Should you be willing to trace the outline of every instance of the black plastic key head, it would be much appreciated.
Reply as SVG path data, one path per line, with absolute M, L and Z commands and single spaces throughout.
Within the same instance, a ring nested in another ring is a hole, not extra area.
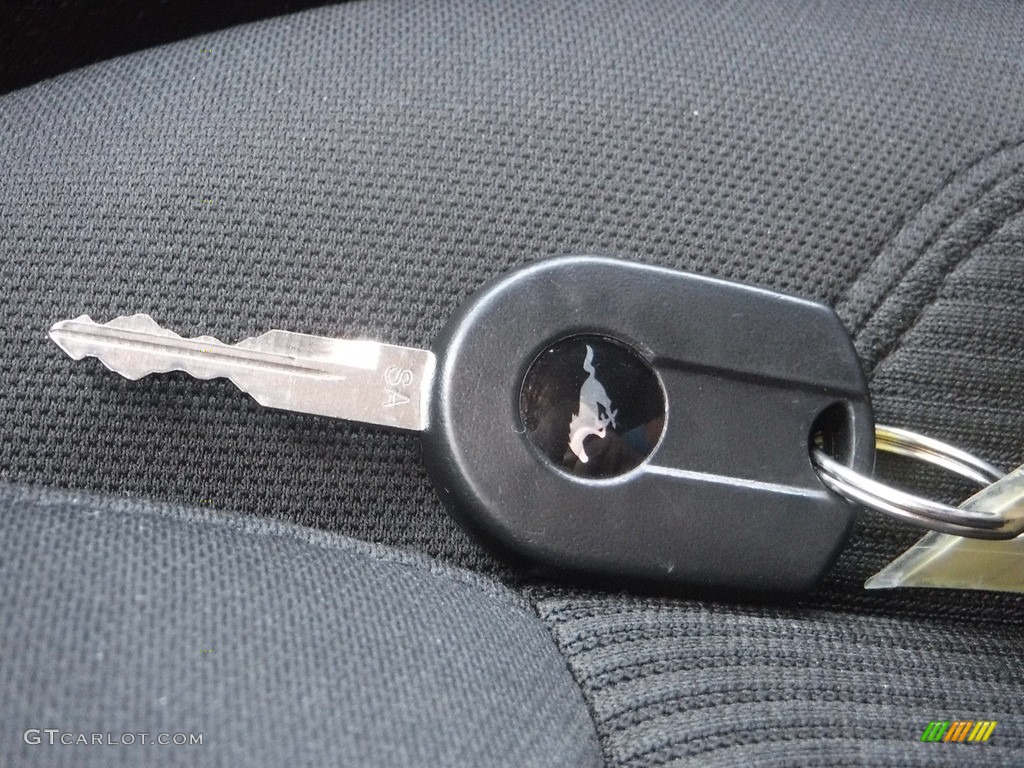
M 810 461 L 809 446 L 816 436 L 845 464 L 869 473 L 874 461 L 874 429 L 867 386 L 851 341 L 834 311 L 823 305 L 735 283 L 607 258 L 562 257 L 526 266 L 482 287 L 449 322 L 434 348 L 439 360 L 423 454 L 440 495 L 463 524 L 500 552 L 553 570 L 625 583 L 678 584 L 760 590 L 800 590 L 815 585 L 843 547 L 856 516 L 855 508 L 823 487 Z

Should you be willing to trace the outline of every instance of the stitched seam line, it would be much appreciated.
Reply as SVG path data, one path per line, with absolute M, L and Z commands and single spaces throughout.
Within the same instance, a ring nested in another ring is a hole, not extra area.
M 922 304 L 911 322 L 877 359 L 871 370 L 871 377 L 879 370 L 880 366 L 902 347 L 911 333 L 917 328 L 927 310 L 940 299 L 943 291 L 953 273 L 974 256 L 977 250 L 986 245 L 1003 233 L 1014 217 L 1024 212 L 1024 205 L 1014 208 L 1005 218 L 1001 225 L 994 227 L 979 241 L 971 245 L 961 257 L 951 264 L 936 286 L 930 297 Z M 924 256 L 927 251 L 922 251 L 921 255 L 915 261 L 913 266 L 917 264 Z M 905 280 L 901 279 L 894 288 L 902 284 Z
M 248 519 L 236 518 L 222 512 L 176 507 L 170 503 L 146 500 L 129 511 L 124 508 L 131 501 L 117 497 L 105 497 L 94 492 L 68 490 L 13 484 L 6 487 L 13 489 L 16 501 L 36 504 L 43 507 L 63 506 L 81 509 L 94 507 L 93 501 L 112 501 L 111 506 L 99 506 L 104 513 L 143 515 L 148 518 L 162 520 L 168 519 L 225 529 L 251 536 L 283 539 L 316 547 L 321 550 L 344 551 L 449 580 L 470 588 L 493 599 L 503 599 L 529 616 L 531 606 L 526 599 L 497 582 L 489 583 L 484 577 L 454 569 L 415 553 L 398 550 L 390 551 L 379 545 L 341 537 L 327 532 L 306 529 L 270 519 Z M 60 498 L 56 502 L 45 498 L 51 494 Z
M 578 689 L 594 730 L 595 736 L 602 752 L 602 758 L 605 765 L 611 765 L 614 761 L 609 742 L 609 735 L 604 733 L 598 726 L 599 720 L 595 707 L 591 699 L 587 694 L 582 680 L 570 662 L 570 657 L 563 646 L 559 641 L 554 629 L 554 624 L 547 619 L 541 614 L 539 606 L 540 601 L 532 602 L 533 612 L 544 625 L 567 670 Z
M 998 145 L 991 151 L 946 176 L 933 193 L 910 211 L 903 219 L 896 231 L 885 243 L 873 259 L 858 271 L 836 304 L 840 306 L 848 302 L 853 291 L 857 285 L 874 267 L 882 256 L 889 251 L 899 236 L 916 221 L 926 207 L 935 202 L 945 190 L 966 178 L 975 168 L 1002 153 L 1024 148 L 1024 141 L 1016 140 Z M 898 286 L 903 283 L 903 278 L 940 237 L 976 206 L 977 202 L 989 194 L 991 190 L 1019 171 L 1017 167 L 1012 167 L 985 183 L 969 200 L 964 202 L 960 212 L 949 225 L 937 229 L 922 245 L 916 258 L 903 270 L 893 286 L 871 304 L 864 316 L 852 329 L 851 336 L 857 336 L 870 321 L 878 309 Z

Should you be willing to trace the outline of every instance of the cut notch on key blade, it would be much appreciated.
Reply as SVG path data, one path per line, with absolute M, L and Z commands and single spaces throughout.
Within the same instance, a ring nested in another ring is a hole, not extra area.
M 209 335 L 187 339 L 158 325 L 149 315 L 137 314 L 98 324 L 86 315 L 57 323 L 50 330 L 50 338 L 72 358 L 95 357 L 111 370 L 133 380 L 150 374 L 179 370 L 201 379 L 225 377 L 264 406 L 406 429 L 421 430 L 426 427 L 426 391 L 433 378 L 434 356 L 430 351 L 373 342 L 337 339 L 273 330 L 230 346 Z

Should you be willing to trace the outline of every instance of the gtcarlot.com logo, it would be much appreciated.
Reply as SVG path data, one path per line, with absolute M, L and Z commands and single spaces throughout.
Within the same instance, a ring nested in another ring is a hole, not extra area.
M 125 732 L 121 733 L 107 732 L 74 732 L 51 728 L 37 729 L 27 729 L 23 735 L 24 742 L 29 745 L 38 745 L 42 744 L 71 746 L 136 745 L 178 746 L 203 745 L 203 734 L 185 733 L 179 732 L 175 733 Z

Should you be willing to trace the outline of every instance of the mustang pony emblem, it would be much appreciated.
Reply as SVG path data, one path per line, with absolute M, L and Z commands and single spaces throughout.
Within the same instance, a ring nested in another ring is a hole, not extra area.
M 583 368 L 588 375 L 581 388 L 579 405 L 569 424 L 569 447 L 582 463 L 587 463 L 589 459 L 583 445 L 585 439 L 593 434 L 604 439 L 607 426 L 616 427 L 615 419 L 617 414 L 603 385 L 596 379 L 593 364 L 594 352 L 588 344 Z

